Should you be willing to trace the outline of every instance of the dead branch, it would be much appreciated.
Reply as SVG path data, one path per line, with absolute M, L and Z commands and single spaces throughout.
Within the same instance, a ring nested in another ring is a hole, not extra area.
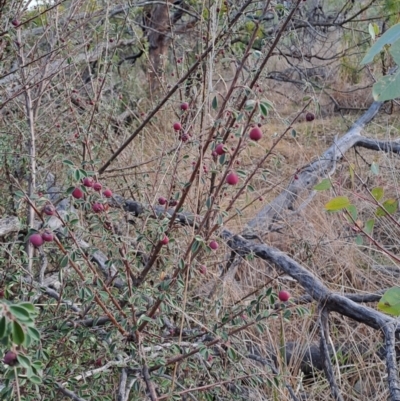
M 126 393 L 126 389 L 127 383 L 128 373 L 127 369 L 123 368 L 122 367 L 121 374 L 117 396 L 117 401 L 125 401 L 126 399 L 125 397 Z
M 321 305 L 319 309 L 320 309 L 319 317 L 320 337 L 320 349 L 322 357 L 324 368 L 325 373 L 330 386 L 333 397 L 338 401 L 344 401 L 337 384 L 335 378 L 331 361 L 330 357 L 331 358 L 328 345 L 329 333 L 329 314 L 326 308 Z
M 10 216 L 0 219 L 0 237 L 3 237 L 13 232 L 17 232 L 21 229 L 21 225 L 18 217 L 14 216 Z
M 371 140 L 367 140 L 360 134 L 364 126 L 371 121 L 378 113 L 383 103 L 374 101 L 367 111 L 358 119 L 344 136 L 340 138 L 315 161 L 304 167 L 296 174 L 296 179 L 293 179 L 284 191 L 271 202 L 263 207 L 254 218 L 248 222 L 243 234 L 247 234 L 263 236 L 268 231 L 272 223 L 282 217 L 285 210 L 293 210 L 295 201 L 297 200 L 301 192 L 306 190 L 310 191 L 315 184 L 322 178 L 335 172 L 337 163 L 344 155 L 347 151 L 358 144 L 375 143 Z M 397 149 L 390 141 L 385 147 L 383 142 L 379 142 L 379 149 Z
M 385 337 L 386 359 L 387 370 L 388 374 L 388 382 L 389 390 L 391 397 L 393 401 L 400 401 L 400 388 L 399 375 L 396 355 L 395 340 L 396 340 L 395 335 L 398 330 L 398 322 L 381 327 Z
M 146 384 L 149 396 L 151 400 L 152 401 L 157 401 L 158 398 L 154 387 L 154 384 L 152 383 L 148 367 L 147 366 L 143 366 L 142 375 L 143 373 L 143 378 Z
M 79 397 L 73 392 L 63 387 L 61 384 L 57 383 L 56 382 L 56 386 L 61 393 L 75 401 L 85 401 L 85 400 Z

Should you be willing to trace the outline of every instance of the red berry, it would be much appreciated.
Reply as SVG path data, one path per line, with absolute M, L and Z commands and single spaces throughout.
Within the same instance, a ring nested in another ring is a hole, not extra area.
M 85 187 L 93 187 L 93 179 L 89 177 L 85 177 L 87 178 L 84 178 L 82 182 Z
M 163 236 L 165 237 L 160 241 L 162 245 L 167 245 L 169 242 L 169 238 L 167 236 Z
M 219 144 L 215 147 L 215 151 L 218 155 L 222 155 L 226 152 L 224 146 L 225 145 L 221 143 Z
M 281 290 L 278 295 L 278 297 L 281 302 L 285 302 L 289 300 L 290 296 L 290 293 L 284 290 Z
M 164 197 L 160 197 L 158 200 L 158 202 L 160 205 L 164 205 L 168 202 L 167 201 Z
M 310 122 L 314 120 L 315 119 L 315 115 L 313 113 L 309 112 L 306 115 L 306 121 Z
M 52 242 L 54 239 L 53 233 L 52 233 L 48 231 L 44 231 L 46 232 L 42 233 L 41 238 L 42 236 L 43 241 L 48 242 Z
M 251 140 L 256 141 L 260 140 L 262 137 L 262 133 L 259 127 L 255 127 L 250 130 L 249 136 Z
M 16 353 L 12 351 L 8 351 L 5 355 L 3 361 L 6 364 L 12 366 L 16 364 L 17 362 L 17 355 Z
M 177 200 L 170 200 L 168 204 L 173 207 L 177 205 L 178 204 Z
M 93 184 L 93 188 L 94 190 L 99 192 L 99 190 L 100 192 L 102 188 L 102 184 L 98 182 L 96 182 Z
M 188 110 L 189 106 L 190 105 L 186 102 L 183 102 L 180 106 L 181 110 L 185 111 Z
M 200 265 L 199 272 L 204 275 L 207 274 L 207 267 L 205 265 L 202 265 L 201 267 Z
M 228 174 L 226 178 L 226 182 L 230 185 L 236 185 L 238 183 L 239 179 L 236 173 L 232 172 L 233 173 Z
M 103 195 L 107 198 L 111 198 L 112 196 L 113 195 L 111 190 L 110 189 L 106 189 L 103 193 Z
M 209 247 L 213 250 L 217 250 L 219 246 L 217 242 L 214 240 L 213 240 L 209 243 Z
M 83 191 L 79 188 L 77 187 L 73 190 L 72 195 L 73 197 L 77 199 L 81 199 L 84 195 Z
M 92 206 L 92 210 L 96 213 L 100 213 L 100 212 L 104 211 L 104 206 L 102 204 L 98 203 L 94 203 Z
M 18 27 L 20 25 L 20 21 L 16 19 L 13 19 L 11 22 L 11 23 L 14 27 Z
M 55 214 L 55 209 L 52 205 L 48 204 L 43 208 L 43 213 L 44 213 L 49 216 L 51 216 Z
M 34 246 L 37 247 L 39 247 L 44 244 L 43 243 L 44 241 L 41 235 L 37 233 L 32 235 L 29 238 L 30 243 Z
M 186 134 L 182 134 L 184 135 L 181 135 L 181 139 L 184 143 L 185 142 L 189 139 L 189 136 Z
M 173 127 L 175 131 L 180 131 L 182 128 L 181 124 L 178 122 L 177 122 L 173 124 Z

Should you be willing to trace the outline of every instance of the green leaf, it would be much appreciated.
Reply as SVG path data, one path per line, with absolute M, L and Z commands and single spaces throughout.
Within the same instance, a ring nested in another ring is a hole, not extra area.
M 20 345 L 24 342 L 25 338 L 25 334 L 21 326 L 17 321 L 13 321 L 12 326 L 12 337 L 13 341 L 15 344 Z
M 357 208 L 353 205 L 351 205 L 347 207 L 347 211 L 348 211 L 352 219 L 348 218 L 349 222 L 353 223 L 353 221 L 356 221 L 358 216 Z
M 22 320 L 31 320 L 31 318 L 30 314 L 24 307 L 17 305 L 10 305 L 9 308 L 9 310 L 17 319 Z
M 334 198 L 328 202 L 325 206 L 325 209 L 329 211 L 337 211 L 348 207 L 349 205 L 350 207 L 350 200 L 345 196 L 339 196 L 335 198 Z
M 291 135 L 294 139 L 295 138 L 297 137 L 297 133 L 295 129 L 292 129 L 291 131 Z
M 245 104 L 244 109 L 247 111 L 252 111 L 254 109 L 256 102 L 257 101 L 253 100 L 249 99 L 251 100 L 247 100 Z
M 61 259 L 59 263 L 59 267 L 62 268 L 67 266 L 69 261 L 68 255 L 64 255 Z
M 373 26 L 373 24 L 369 23 L 368 28 L 369 33 L 373 41 L 375 41 L 376 33 L 375 35 L 375 30 Z
M 371 172 L 375 175 L 379 175 L 379 165 L 377 163 L 373 162 L 371 165 Z
M 400 71 L 398 70 L 395 74 L 383 76 L 373 85 L 372 93 L 375 101 L 385 101 L 395 99 L 400 97 Z
M 14 196 L 18 199 L 24 198 L 25 196 L 25 195 L 22 191 L 18 190 L 19 191 L 15 191 Z
M 383 203 L 383 209 L 382 207 L 378 207 L 376 211 L 376 215 L 379 217 L 385 216 L 387 214 L 392 214 L 396 212 L 398 207 L 398 203 L 396 199 L 389 199 Z
M 227 158 L 226 159 L 226 154 L 224 154 L 220 156 L 219 159 L 219 164 L 223 165 L 225 162 Z
M 218 101 L 216 96 L 215 96 L 212 101 L 212 107 L 215 111 L 218 107 Z
M 373 59 L 383 48 L 386 45 L 395 43 L 396 41 L 400 39 L 400 24 L 396 24 L 384 33 L 374 44 L 365 56 L 361 62 L 362 65 L 370 63 Z
M 397 65 L 400 65 L 400 41 L 398 41 L 392 45 L 389 50 L 394 60 Z
M 331 181 L 327 178 L 325 178 L 319 183 L 314 186 L 313 189 L 316 190 L 320 191 L 330 189 L 332 185 L 331 186 Z
M 360 246 L 363 244 L 363 237 L 361 235 L 357 235 L 356 240 L 355 238 L 355 243 Z
M 73 166 L 74 165 L 73 162 L 72 162 L 69 160 L 66 159 L 61 162 L 66 165 Z
M 37 384 L 41 384 L 42 382 L 41 378 L 40 377 L 36 375 L 33 375 L 29 377 L 29 379 L 32 383 Z
M 192 245 L 191 250 L 192 253 L 198 252 L 197 251 L 201 245 L 201 242 L 200 242 L 196 240 L 195 240 Z
M 259 108 L 261 112 L 261 113 L 263 116 L 267 116 L 268 114 L 268 108 L 262 103 L 259 104 Z
M 6 336 L 7 330 L 7 321 L 5 316 L 3 316 L 0 320 L 0 339 L 1 339 Z
M 383 198 L 384 192 L 384 191 L 383 187 L 376 187 L 372 189 L 371 192 L 375 200 L 378 201 Z
M 369 219 L 371 220 L 368 220 L 365 224 L 364 230 L 366 234 L 371 235 L 372 233 L 375 221 L 374 219 Z
M 379 310 L 383 311 L 383 312 L 391 315 L 398 316 L 400 315 L 400 288 L 398 287 L 393 287 L 388 290 L 385 293 L 382 297 L 377 306 Z
M 31 365 L 31 362 L 29 358 L 21 354 L 18 354 L 17 357 L 18 361 L 20 364 L 22 366 L 28 369 Z

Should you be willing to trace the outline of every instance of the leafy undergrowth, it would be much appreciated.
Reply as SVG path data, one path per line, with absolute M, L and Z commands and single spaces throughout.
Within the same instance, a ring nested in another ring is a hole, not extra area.
M 289 277 L 283 277 L 275 267 L 248 257 L 221 282 L 220 275 L 228 250 L 215 234 L 199 238 L 192 227 L 174 225 L 168 234 L 170 243 L 161 249 L 156 268 L 152 270 L 140 289 L 109 290 L 114 300 L 104 291 L 97 272 L 90 268 L 74 239 L 65 232 L 62 244 L 84 275 L 85 281 L 71 268 L 55 243 L 45 246 L 48 262 L 47 273 L 59 271 L 55 286 L 62 290 L 63 298 L 71 300 L 89 317 L 103 316 L 105 312 L 92 303 L 97 293 L 125 330 L 147 322 L 140 343 L 125 341 L 114 325 L 88 327 L 70 324 L 77 316 L 64 305 L 45 297 L 36 302 L 41 311 L 37 323 L 43 336 L 37 353 L 29 349 L 22 352 L 42 360 L 44 384 L 49 374 L 71 384 L 80 374 L 114 360 L 133 356 L 128 366 L 133 369 L 145 360 L 149 367 L 161 365 L 169 358 L 195 347 L 196 339 L 208 332 L 212 339 L 219 335 L 223 339 L 214 347 L 200 346 L 200 353 L 177 364 L 158 369 L 152 377 L 160 395 L 183 390 L 170 384 L 176 381 L 187 388 L 210 385 L 210 392 L 199 393 L 199 399 L 217 393 L 221 399 L 275 397 L 287 399 L 286 383 L 315 400 L 328 398 L 329 386 L 319 371 L 305 377 L 300 368 L 306 346 L 319 343 L 314 303 L 299 305 L 289 302 L 280 306 L 275 294 L 282 288 L 289 289 L 293 300 L 305 294 Z M 396 264 L 383 250 L 396 254 L 398 245 L 397 221 L 386 216 L 376 217 L 376 206 L 369 192 L 374 188 L 382 188 L 384 200 L 397 196 L 397 161 L 394 155 L 357 149 L 346 155 L 331 178 L 333 188 L 318 192 L 310 201 L 308 193 L 302 201 L 309 202 L 298 212 L 289 211 L 279 222 L 281 229 L 263 240 L 288 253 L 320 278 L 333 291 L 348 293 L 372 293 L 395 285 L 398 279 Z M 165 118 L 147 129 L 101 179 L 102 184 L 121 196 L 147 204 L 157 204 L 159 197 L 178 200 L 196 161 L 200 133 L 193 133 L 188 142 L 182 142 L 172 128 L 172 121 Z M 240 233 L 248 219 L 282 190 L 300 167 L 317 158 L 336 136 L 346 132 L 346 124 L 339 116 L 328 119 L 293 124 L 293 130 L 278 145 L 232 208 L 226 213 L 237 189 L 225 186 L 217 203 L 221 218 L 232 231 Z M 88 188 L 86 200 L 75 202 L 77 219 L 67 218 L 66 224 L 72 232 L 106 254 L 126 281 L 128 265 L 133 276 L 138 276 L 144 267 L 139 252 L 149 255 L 167 226 L 167 219 L 155 220 L 150 216 L 134 218 L 114 206 L 99 215 L 92 212 L 91 203 L 100 196 Z M 339 352 L 333 361 L 348 399 L 383 399 L 385 364 L 372 351 L 380 347 L 381 338 L 371 329 L 335 315 L 331 328 L 332 346 L 362 347 L 350 361 Z M 8 249 L 4 261 L 6 300 L 20 300 L 26 289 L 18 283 L 24 259 L 18 238 L 14 237 L 2 245 Z M 183 209 L 201 216 L 207 213 L 207 191 L 212 173 L 220 168 L 209 150 Z M 242 169 L 241 181 L 272 145 L 274 140 L 286 127 L 279 121 L 262 126 L 264 137 L 260 142 L 248 145 L 237 159 L 237 170 Z M 48 171 L 54 172 L 62 191 L 74 187 L 81 177 L 73 156 L 67 161 L 59 152 L 55 159 L 47 159 L 40 174 L 43 179 Z M 86 385 L 77 380 L 78 394 L 110 399 L 118 380 L 118 370 L 111 369 L 86 379 Z M 356 224 L 343 213 L 327 213 L 323 205 L 337 195 L 348 196 L 357 209 Z M 382 116 L 367 128 L 368 136 L 388 139 L 397 132 L 396 119 L 391 116 Z M 248 358 L 249 353 L 266 356 L 267 350 L 275 352 L 280 373 L 274 376 L 266 366 Z M 145 311 L 149 301 L 161 298 L 164 302 L 152 320 L 132 320 L 132 314 Z M 371 235 L 379 246 L 364 238 L 360 244 L 360 230 L 370 218 L 376 221 Z M 281 346 L 293 343 L 293 355 L 288 366 L 283 361 Z M 176 282 L 168 282 L 181 262 L 189 267 Z M 138 378 L 133 385 L 132 399 L 141 399 L 143 384 Z M 81 148 L 78 140 L 65 143 L 70 155 Z M 234 136 L 226 144 L 230 153 L 235 151 L 239 139 Z M 39 211 L 46 201 L 45 193 L 34 200 Z M 217 251 L 210 250 L 207 243 L 214 238 L 220 245 Z M 40 254 L 36 252 L 35 271 L 40 265 Z M 53 389 L 47 385 L 48 397 L 56 397 Z M 22 197 L 15 210 L 22 211 L 24 204 Z M 107 150 L 94 146 L 93 154 Z M 130 165 L 138 166 L 127 170 L 118 169 Z M 18 253 L 22 260 L 16 263 Z
M 8 36 L 0 43 L 8 48 L 0 64 L 4 89 L 0 143 L 2 152 L 0 214 L 17 217 L 21 225 L 0 240 L 0 353 L 5 355 L 0 386 L 2 399 L 25 400 L 74 398 L 61 389 L 73 391 L 75 399 L 116 400 L 126 374 L 125 390 L 131 388 L 129 400 L 157 399 L 230 400 L 288 400 L 291 388 L 299 399 L 328 400 L 331 389 L 323 373 L 304 362 L 319 340 L 317 304 L 304 298 L 305 292 L 293 279 L 251 254 L 234 262 L 223 278 L 231 251 L 217 234 L 224 227 L 240 234 L 248 222 L 295 179 L 301 168 L 314 161 L 358 119 L 356 114 L 326 116 L 320 93 L 339 88 L 336 98 L 342 101 L 350 82 L 337 72 L 338 63 L 344 62 L 363 91 L 356 94 L 358 107 L 365 107 L 369 81 L 342 57 L 320 69 L 326 77 L 299 75 L 295 89 L 279 52 L 269 57 L 252 48 L 251 40 L 258 41 L 256 24 L 247 20 L 258 10 L 250 8 L 229 40 L 245 35 L 233 48 L 216 41 L 219 29 L 224 30 L 229 9 L 195 9 L 202 20 L 184 39 L 171 42 L 173 57 L 168 55 L 154 91 L 149 90 L 155 75 L 149 72 L 150 51 L 131 63 L 123 59 L 142 49 L 147 39 L 136 22 L 141 10 L 134 7 L 121 20 L 117 8 L 106 18 L 93 4 L 76 2 L 76 8 L 52 8 L 22 26 L 11 14 L 5 18 Z M 253 241 L 264 241 L 289 255 L 322 280 L 330 290 L 342 293 L 372 294 L 398 284 L 398 156 L 356 148 L 345 154 L 323 190 L 302 193 L 293 209 L 279 216 L 269 233 Z M 383 400 L 387 391 L 385 363 L 380 357 L 381 335 L 367 327 L 336 315 L 331 317 L 330 335 L 335 373 L 345 400 Z M 398 116 L 381 113 L 365 128 L 365 136 L 387 140 L 398 138 Z M 329 58 L 345 45 L 337 42 L 336 33 L 322 32 L 324 55 Z M 326 204 L 340 195 L 354 205 L 346 211 L 327 212 Z M 319 48 L 302 40 L 315 37 L 305 30 L 304 36 L 297 36 L 297 47 L 306 54 Z M 176 207 L 190 214 L 197 226 L 171 220 Z M 44 233 L 54 239 L 34 249 L 28 246 L 33 234 L 39 243 Z M 131 200 L 146 206 L 137 213 L 127 211 Z M 58 23 L 65 10 L 71 13 L 72 25 Z M 250 140 L 249 131 L 258 127 L 262 132 L 261 140 Z M 305 57 L 291 72 L 312 67 Z M 355 40 L 354 49 L 363 54 L 367 42 Z M 102 184 L 102 188 L 82 185 L 86 177 Z M 177 83 L 197 62 L 196 74 Z M 281 288 L 290 292 L 290 300 L 278 300 Z M 266 74 L 280 67 L 275 84 Z M 208 20 L 210 11 L 218 23 L 214 30 Z M 56 40 L 46 30 L 48 15 Z M 290 10 L 281 9 L 280 19 L 288 17 Z M 33 82 L 31 86 L 18 86 L 28 78 Z M 317 368 L 322 359 L 317 356 L 313 363 Z M 39 55 L 35 61 L 28 60 L 37 51 Z M 293 39 L 284 33 L 280 40 Z

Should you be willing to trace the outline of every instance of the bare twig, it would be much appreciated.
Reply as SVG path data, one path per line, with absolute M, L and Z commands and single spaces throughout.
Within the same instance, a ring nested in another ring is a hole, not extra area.
M 398 330 L 398 326 L 397 322 L 395 323 L 388 324 L 382 327 L 383 332 L 385 337 L 386 359 L 387 370 L 388 374 L 388 383 L 390 395 L 392 401 L 400 401 L 400 386 L 398 366 L 397 362 L 396 353 L 396 340 L 395 335 Z
M 154 386 L 154 385 L 151 380 L 148 367 L 145 365 L 142 370 L 143 378 L 146 384 L 149 396 L 150 396 L 151 401 L 157 401 L 158 399 Z
M 125 401 L 127 381 L 128 376 L 128 372 L 126 368 L 122 368 L 121 373 L 120 379 L 117 396 L 117 401 Z
M 325 373 L 330 386 L 333 397 L 338 401 L 344 401 L 337 384 L 335 379 L 328 346 L 329 330 L 328 325 L 329 315 L 328 311 L 325 307 L 321 306 L 319 315 L 320 337 L 320 350 L 322 357 L 324 368 Z
M 60 392 L 61 392 L 66 396 L 70 398 L 74 401 L 85 401 L 83 398 L 79 397 L 73 392 L 63 387 L 64 386 L 56 382 L 56 386 Z

